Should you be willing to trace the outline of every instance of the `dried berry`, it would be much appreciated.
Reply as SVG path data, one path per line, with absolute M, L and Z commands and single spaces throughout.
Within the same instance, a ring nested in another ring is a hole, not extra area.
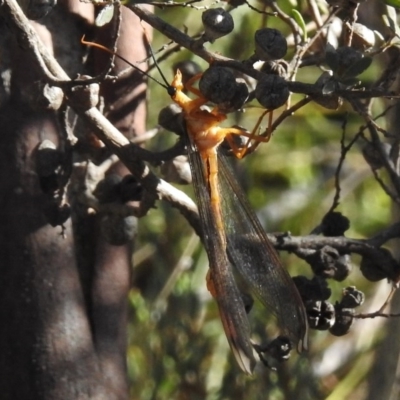
M 360 52 L 351 47 L 345 46 L 341 47 L 336 50 L 329 43 L 326 47 L 326 61 L 328 65 L 334 73 L 334 75 L 342 81 L 355 77 L 363 72 L 370 66 L 372 59 L 368 57 L 364 57 L 364 55 Z
M 315 84 L 316 88 L 320 89 L 321 94 L 315 94 L 311 95 L 312 100 L 318 104 L 328 109 L 337 110 L 343 103 L 343 99 L 334 93 L 337 87 L 337 82 L 333 77 L 331 71 L 324 71 L 317 80 Z
M 315 274 L 324 278 L 331 278 L 340 281 L 344 280 L 349 274 L 352 268 L 349 255 L 342 255 L 334 248 L 330 246 L 324 246 L 324 247 L 315 252 L 311 255 L 307 256 L 306 261 L 311 265 L 312 269 Z
M 229 69 L 222 67 L 209 67 L 203 74 L 199 82 L 199 88 L 204 97 L 213 102 L 217 104 L 229 102 L 232 99 L 236 92 L 237 83 L 233 74 Z
M 202 70 L 200 66 L 195 62 L 190 60 L 185 60 L 176 63 L 173 65 L 173 69 L 174 73 L 175 74 L 178 69 L 179 69 L 182 74 L 182 82 L 184 86 L 186 85 L 187 81 L 202 72 Z
M 289 91 L 287 83 L 284 79 L 276 75 L 265 75 L 258 83 L 255 90 L 255 96 L 259 103 L 264 107 L 271 110 L 275 109 L 285 104 L 289 97 Z
M 254 345 L 254 349 L 258 354 L 261 360 L 265 366 L 274 370 L 275 368 L 270 365 L 268 358 L 272 359 L 276 361 L 281 362 L 287 361 L 290 357 L 291 352 L 292 348 L 290 341 L 287 337 L 283 336 L 279 336 L 268 344 Z
M 304 276 L 297 276 L 292 278 L 293 280 L 303 300 L 303 301 L 312 300 L 327 300 L 331 295 L 331 290 L 328 286 L 326 279 L 318 276 L 314 276 L 311 280 Z
M 64 204 L 60 206 L 52 201 L 44 207 L 43 213 L 45 216 L 47 221 L 50 225 L 54 227 L 59 226 L 65 223 L 69 218 L 71 214 L 71 209 L 68 204 Z
M 220 112 L 224 113 L 228 113 L 236 111 L 242 108 L 249 96 L 249 91 L 247 86 L 243 81 L 236 80 L 235 93 L 229 101 L 218 104 L 218 108 Z
M 114 174 L 109 174 L 102 180 L 97 184 L 95 189 L 93 193 L 100 203 L 107 203 L 114 202 L 119 200 L 119 185 L 122 179 L 120 175 Z
M 333 326 L 335 322 L 335 310 L 334 306 L 330 303 L 326 301 L 306 301 L 305 306 L 306 310 L 310 327 L 317 330 L 327 330 Z
M 287 43 L 286 39 L 277 29 L 269 28 L 263 28 L 255 32 L 255 53 L 259 60 L 266 61 L 276 60 L 282 58 L 286 55 L 287 51 Z
M 339 307 L 335 307 L 336 315 L 335 322 L 329 330 L 330 333 L 335 336 L 342 336 L 348 333 L 354 321 L 354 309 L 348 309 Z
M 212 9 L 209 9 L 203 12 L 202 16 L 202 20 L 205 31 L 204 35 L 206 39 L 211 42 L 232 32 L 234 28 L 234 23 L 231 14 L 222 8 L 216 8 Z
M 322 234 L 325 236 L 343 236 L 346 230 L 348 230 L 350 226 L 350 222 L 348 218 L 344 216 L 339 212 L 335 212 L 331 211 L 323 217 L 322 224 Z
M 364 256 L 361 261 L 360 269 L 365 278 L 373 282 L 378 281 L 384 279 L 389 279 L 395 282 L 399 282 L 400 270 L 400 266 L 398 262 L 394 259 L 390 251 L 384 248 L 380 248 L 379 251 L 380 253 L 379 258 L 375 257 L 375 258 Z
M 180 136 L 183 136 L 185 133 L 182 110 L 177 104 L 173 103 L 168 106 L 163 108 L 159 113 L 158 118 L 158 124 L 165 129 L 175 133 Z
M 359 290 L 357 290 L 355 286 L 351 286 L 346 288 L 343 290 L 343 296 L 341 301 L 340 302 L 340 307 L 345 308 L 354 308 L 359 306 L 363 304 L 365 300 L 365 296 L 364 293 Z
M 129 174 L 124 176 L 119 186 L 119 190 L 120 202 L 125 203 L 131 201 L 140 201 L 142 197 L 143 188 L 141 184 L 133 175 Z

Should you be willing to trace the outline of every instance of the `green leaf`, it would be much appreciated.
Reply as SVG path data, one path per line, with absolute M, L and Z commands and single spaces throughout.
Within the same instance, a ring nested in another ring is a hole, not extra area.
M 384 4 L 388 5 L 389 6 L 396 7 L 394 8 L 400 9 L 400 0 L 383 0 Z
M 298 10 L 294 9 L 292 9 L 292 15 L 295 20 L 299 26 L 302 31 L 302 38 L 304 42 L 307 40 L 307 31 L 305 22 L 301 14 Z
M 114 5 L 112 4 L 108 4 L 99 12 L 96 18 L 95 23 L 96 27 L 101 27 L 107 24 L 112 20 L 114 13 Z

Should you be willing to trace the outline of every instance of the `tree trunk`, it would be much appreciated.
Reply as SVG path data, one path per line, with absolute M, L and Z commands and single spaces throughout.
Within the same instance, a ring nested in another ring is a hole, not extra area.
M 126 365 L 127 294 L 129 290 L 132 243 L 120 246 L 109 245 L 99 233 L 99 217 L 89 213 L 71 196 L 67 199 L 72 207 L 72 217 L 61 226 L 52 227 L 48 222 L 50 209 L 54 212 L 54 198 L 43 191 L 43 183 L 37 175 L 37 146 L 46 139 L 50 140 L 59 148 L 64 148 L 64 139 L 58 116 L 54 111 L 35 110 L 27 100 L 33 83 L 42 76 L 32 63 L 29 53 L 14 40 L 12 33 L 1 18 L 0 33 L 3 38 L 0 42 L 2 81 L 0 96 L 0 274 L 0 393 L 3 400 L 48 399 L 125 399 L 129 398 Z M 81 62 L 84 49 L 80 42 L 82 35 L 93 30 L 93 5 L 70 1 L 59 5 L 41 21 L 32 23 L 47 47 L 51 49 L 70 76 L 85 72 L 94 75 L 100 67 L 85 69 Z M 114 105 L 113 123 L 129 135 L 143 134 L 145 118 L 144 99 L 145 88 L 137 79 L 129 84 L 136 89 L 117 97 L 113 96 L 115 86 L 111 85 L 104 94 L 106 106 Z M 139 19 L 125 9 L 119 42 L 125 56 L 134 60 L 143 59 L 146 55 Z M 116 164 L 113 171 L 121 175 L 126 174 L 126 169 Z M 103 35 L 111 28 L 105 27 Z

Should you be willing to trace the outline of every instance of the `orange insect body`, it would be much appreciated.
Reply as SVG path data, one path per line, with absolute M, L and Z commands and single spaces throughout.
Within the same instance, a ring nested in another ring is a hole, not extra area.
M 219 112 L 216 106 L 211 112 L 200 108 L 207 103 L 207 99 L 204 98 L 199 91 L 191 86 L 195 80 L 199 79 L 200 75 L 193 77 L 186 86 L 188 89 L 199 97 L 193 100 L 183 92 L 184 86 L 182 82 L 182 74 L 178 69 L 170 86 L 177 90 L 171 97 L 173 101 L 179 105 L 182 109 L 188 133 L 195 144 L 200 154 L 208 169 L 205 173 L 205 178 L 209 185 L 211 204 L 216 218 L 216 222 L 222 243 L 226 248 L 226 241 L 222 216 L 218 186 L 218 160 L 217 151 L 218 147 L 228 135 L 244 135 L 249 136 L 244 131 L 237 128 L 223 128 L 218 125 L 222 122 L 227 119 L 226 115 Z
M 197 163 L 194 154 L 189 150 L 196 194 L 201 218 L 204 225 L 204 244 L 207 250 L 210 264 L 210 271 L 207 277 L 207 286 L 212 296 L 216 299 L 227 338 L 233 353 L 242 370 L 248 373 L 252 373 L 255 363 L 251 341 L 251 331 L 243 302 L 230 265 L 232 261 L 266 307 L 271 307 L 284 327 L 283 315 L 287 321 L 285 330 L 298 344 L 300 351 L 306 347 L 307 337 L 307 324 L 301 300 L 290 277 L 281 265 L 278 257 L 256 217 L 247 204 L 245 198 L 222 162 L 222 177 L 221 184 L 225 185 L 229 181 L 230 188 L 224 187 L 224 202 L 234 198 L 237 209 L 233 209 L 234 215 L 226 215 L 226 208 L 222 207 L 218 175 L 219 163 L 217 149 L 225 138 L 238 158 L 242 158 L 248 147 L 240 150 L 236 147 L 231 135 L 240 135 L 266 142 L 270 138 L 259 138 L 256 134 L 263 118 L 268 111 L 263 112 L 251 134 L 235 127 L 223 128 L 218 125 L 226 119 L 226 115 L 220 112 L 217 107 L 209 111 L 200 108 L 208 102 L 198 90 L 190 85 L 201 76 L 193 77 L 185 87 L 198 97 L 193 100 L 183 92 L 182 75 L 178 69 L 169 91 L 173 101 L 181 107 L 189 138 L 196 148 L 194 151 L 201 157 L 201 165 Z M 231 234 L 240 236 L 249 234 L 260 241 L 255 245 L 243 245 L 243 239 L 234 239 Z M 248 220 L 246 227 L 240 226 L 239 220 L 240 216 Z M 202 182 L 206 182 L 208 195 L 203 194 Z M 230 189 L 234 191 L 233 197 L 229 193 Z M 225 219 L 229 226 L 226 231 Z M 202 168 L 202 173 L 198 172 L 197 168 Z M 280 284 L 288 288 L 282 290 Z M 276 287 L 273 279 L 277 281 Z
M 227 135 L 241 135 L 250 136 L 243 131 L 237 128 L 222 128 L 218 125 L 227 118 L 225 114 L 219 112 L 217 107 L 210 111 L 200 109 L 208 100 L 204 98 L 200 92 L 191 86 L 194 81 L 199 79 L 200 75 L 197 75 L 190 80 L 186 86 L 190 91 L 199 96 L 198 98 L 192 99 L 183 92 L 184 87 L 182 81 L 182 74 L 178 69 L 171 85 L 177 91 L 170 97 L 182 108 L 187 130 L 200 152 L 206 152 L 211 149 L 215 150 L 222 142 Z

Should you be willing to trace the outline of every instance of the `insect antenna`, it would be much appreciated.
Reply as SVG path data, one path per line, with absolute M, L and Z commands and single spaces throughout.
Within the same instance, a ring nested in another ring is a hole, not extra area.
M 150 79 L 157 83 L 167 90 L 168 94 L 171 96 L 175 94 L 176 90 L 175 88 L 168 84 L 168 82 L 161 70 L 157 62 L 153 51 L 146 36 L 146 39 L 150 53 L 152 57 L 156 67 L 162 78 L 163 82 L 151 76 L 148 72 L 144 71 L 122 56 L 106 47 L 100 44 L 94 42 L 86 41 L 84 35 L 81 40 L 82 44 L 100 49 L 107 52 L 112 55 L 120 59 L 133 68 L 137 70 L 142 73 Z
M 156 67 L 166 86 L 162 86 L 165 87 L 166 87 L 167 91 L 170 96 L 172 96 L 175 94 L 176 90 L 177 89 L 168 84 L 168 82 L 159 65 L 156 59 L 155 55 L 151 46 L 148 38 L 145 32 L 144 31 L 144 35 L 146 39 L 148 46 L 149 51 L 152 58 Z

